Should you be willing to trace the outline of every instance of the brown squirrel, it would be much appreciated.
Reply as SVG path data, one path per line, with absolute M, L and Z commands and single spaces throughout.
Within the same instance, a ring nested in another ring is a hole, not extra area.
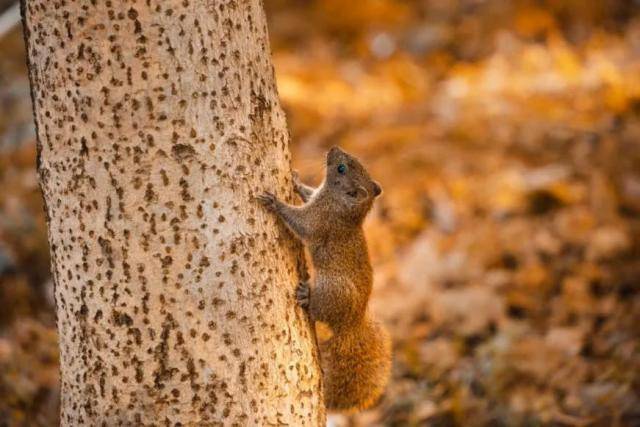
M 373 275 L 362 225 L 364 218 L 371 209 L 374 199 L 381 194 L 381 188 L 370 176 L 358 160 L 334 146 L 327 154 L 325 180 L 319 188 L 315 189 L 300 182 L 294 172 L 294 189 L 305 203 L 302 207 L 285 204 L 268 191 L 257 197 L 259 201 L 278 216 L 295 235 L 307 245 L 315 272 L 315 283 L 313 287 L 306 282 L 300 283 L 296 290 L 297 303 L 309 312 L 311 319 L 316 322 L 319 336 L 323 323 L 330 328 L 331 336 L 324 339 L 320 335 L 320 354 L 326 406 L 329 410 L 343 412 L 361 410 L 375 403 L 384 390 L 389 378 L 391 362 L 391 347 L 389 335 L 381 325 L 372 319 L 366 307 L 371 292 Z

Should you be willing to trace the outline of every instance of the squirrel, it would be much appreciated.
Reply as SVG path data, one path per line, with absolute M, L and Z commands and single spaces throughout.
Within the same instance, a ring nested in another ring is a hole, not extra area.
M 374 201 L 382 192 L 380 185 L 373 180 L 358 160 L 337 147 L 332 147 L 326 155 L 326 176 L 321 186 L 315 189 L 300 182 L 296 173 L 292 174 L 294 189 L 305 204 L 301 206 L 288 205 L 269 192 L 257 196 L 258 201 L 275 214 L 308 248 L 315 273 L 314 287 L 307 282 L 300 282 L 296 289 L 296 302 L 308 312 L 318 331 L 321 369 L 323 373 L 325 406 L 332 412 L 350 413 L 367 408 L 376 402 L 383 392 L 389 379 L 391 364 L 391 341 L 385 328 L 373 319 L 367 308 L 372 286 L 373 274 L 362 224 Z M 330 336 L 322 336 L 323 326 L 329 326 Z

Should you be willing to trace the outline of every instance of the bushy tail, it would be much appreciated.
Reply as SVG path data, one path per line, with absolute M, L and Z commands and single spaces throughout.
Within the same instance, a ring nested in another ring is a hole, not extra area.
M 367 408 L 376 402 L 383 392 L 389 379 L 391 364 L 391 344 L 389 335 L 382 325 L 366 317 L 360 326 L 345 332 L 339 332 L 327 341 L 320 344 L 320 352 L 324 383 L 325 403 L 328 410 L 339 412 L 350 412 Z

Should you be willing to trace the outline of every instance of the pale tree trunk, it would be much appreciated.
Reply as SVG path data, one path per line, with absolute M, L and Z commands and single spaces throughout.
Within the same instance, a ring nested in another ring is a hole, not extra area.
M 274 80 L 264 14 L 260 0 L 158 0 L 104 1 L 25 0 L 23 13 L 39 147 L 39 171 L 48 216 L 61 351 L 62 425 L 322 425 L 324 420 L 320 375 L 312 334 L 304 314 L 294 303 L 294 290 L 300 274 L 301 249 L 253 197 L 265 188 L 291 200 L 289 139 Z

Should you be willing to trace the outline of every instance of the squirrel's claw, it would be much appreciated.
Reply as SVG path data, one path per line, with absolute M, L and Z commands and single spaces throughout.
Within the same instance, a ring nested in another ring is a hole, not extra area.
M 257 200 L 263 205 L 268 208 L 272 209 L 275 207 L 277 200 L 276 196 L 269 192 L 263 192 L 263 193 L 257 196 L 256 197 Z
M 307 309 L 309 305 L 310 293 L 310 287 L 308 282 L 300 282 L 296 288 L 296 298 L 298 303 L 303 309 Z
M 301 183 L 298 172 L 294 170 L 293 172 L 292 170 L 292 181 L 295 191 L 299 193 L 301 190 Z
M 298 187 L 301 183 L 299 174 L 297 170 L 293 170 L 295 171 L 292 171 L 292 181 L 294 185 L 294 186 Z

